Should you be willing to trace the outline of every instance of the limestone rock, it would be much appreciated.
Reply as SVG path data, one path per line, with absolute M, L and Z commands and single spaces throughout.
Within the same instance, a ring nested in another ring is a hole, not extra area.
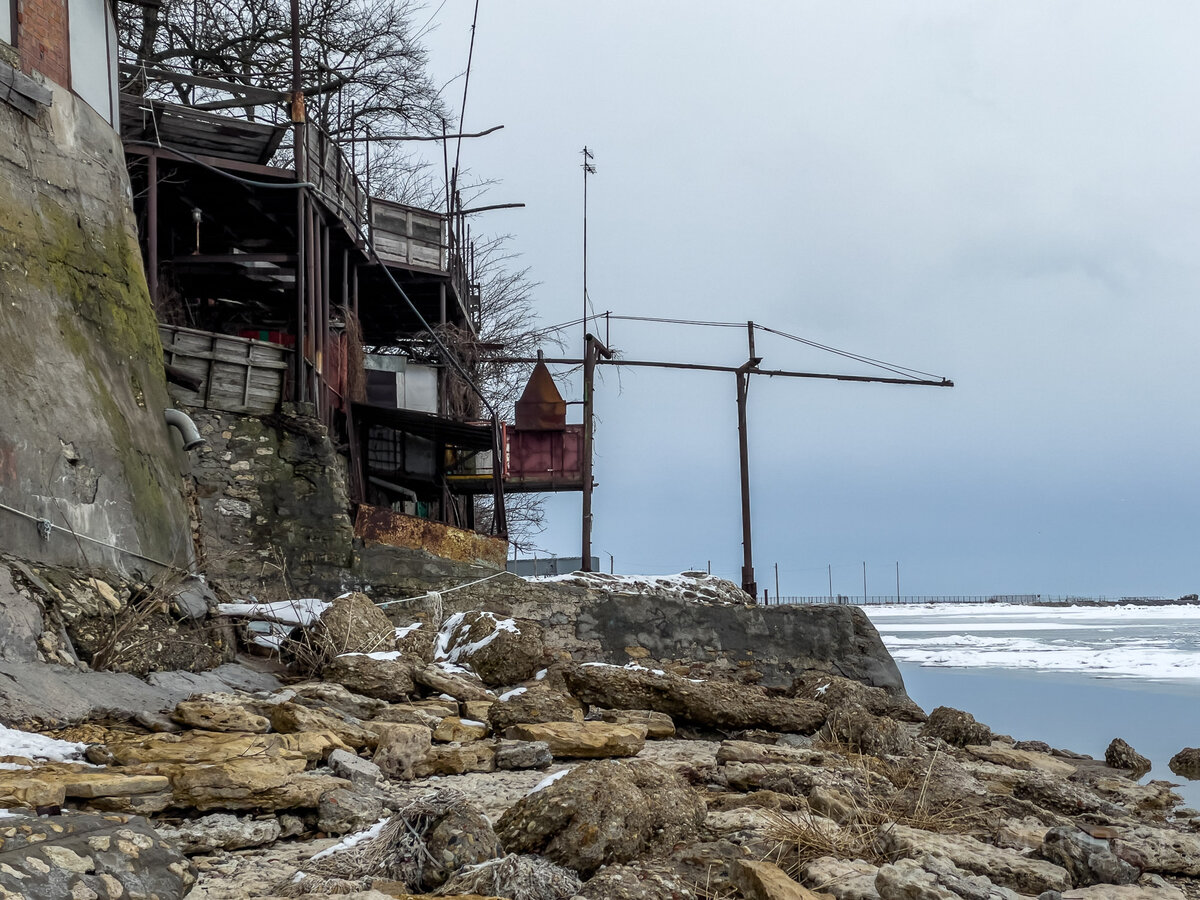
M 461 665 L 469 665 L 485 684 L 495 686 L 519 683 L 532 677 L 547 661 L 541 625 L 531 620 L 507 618 L 483 610 L 453 614 L 443 625 L 438 638 L 437 657 Z
M 0 808 L 23 808 L 32 809 L 61 806 L 66 798 L 64 784 L 51 780 L 39 778 L 36 774 L 20 770 L 0 771 Z
M 1085 784 L 1049 776 L 1037 771 L 1022 772 L 1012 786 L 1012 795 L 1018 799 L 1029 801 L 1046 810 L 1063 815 L 1073 816 L 1083 813 L 1100 813 L 1107 816 L 1123 816 L 1125 811 L 1102 797 Z
M 487 722 L 490 711 L 493 701 L 464 701 L 461 705 L 461 712 L 463 717 L 473 720 Z
M 881 900 L 875 885 L 879 868 L 862 860 L 842 860 L 831 857 L 821 857 L 802 867 L 802 882 L 814 890 L 831 894 L 838 900 Z
M 374 748 L 378 741 L 377 735 L 360 722 L 349 717 L 340 717 L 331 711 L 315 710 L 290 702 L 274 705 L 270 710 L 269 721 L 272 728 L 282 734 L 313 732 L 324 732 L 334 734 L 347 746 L 354 749 Z
M 881 900 L 958 900 L 960 895 L 939 884 L 936 876 L 923 868 L 912 859 L 901 859 L 897 863 L 881 866 L 876 876 L 875 887 Z
M 420 706 L 409 704 L 398 704 L 388 706 L 369 721 L 373 724 L 366 727 L 371 727 L 375 723 L 390 723 L 420 725 L 428 728 L 432 731 L 445 716 Z
M 545 723 L 513 725 L 504 734 L 511 739 L 530 741 L 539 741 L 547 743 L 553 756 L 557 758 L 597 758 L 634 756 L 641 751 L 645 743 L 646 726 L 632 726 L 612 725 L 600 722 L 550 722 Z
M 935 854 L 925 854 L 916 863 L 927 873 L 934 877 L 938 886 L 949 890 L 953 896 L 964 898 L 964 900 L 1018 900 L 1019 895 L 1011 889 L 994 885 L 991 880 L 982 875 L 974 875 L 960 869 L 948 858 Z M 895 865 L 900 866 L 915 864 L 913 860 L 901 860 Z M 886 900 L 887 896 L 884 889 L 880 887 L 877 876 L 877 888 Z
M 365 654 L 344 654 L 333 657 L 322 669 L 321 676 L 324 680 L 340 684 L 352 692 L 391 703 L 407 699 L 414 691 L 413 677 L 410 664 L 399 658 L 390 658 L 390 654 L 369 655 Z
M 372 761 L 378 766 L 385 776 L 405 780 L 413 778 L 415 765 L 427 755 L 431 746 L 431 733 L 429 729 L 421 725 L 390 724 L 371 722 L 371 726 L 378 735 L 378 745 Z
M 991 731 L 987 726 L 977 722 L 971 714 L 949 707 L 941 706 L 934 709 L 929 715 L 928 720 L 923 727 L 922 735 L 939 738 L 954 746 L 985 745 L 991 742 Z
M 477 741 L 464 744 L 439 744 L 432 747 L 422 760 L 418 761 L 414 767 L 414 777 L 456 775 L 471 772 L 490 772 L 496 770 L 495 751 L 489 744 Z
M 434 648 L 436 640 L 436 629 L 430 628 L 427 622 L 415 621 L 396 628 L 396 647 L 406 659 L 428 663 L 432 662 L 434 658 Z
M 882 688 L 844 677 L 811 669 L 794 679 L 789 694 L 795 698 L 821 702 L 833 709 L 850 704 L 863 707 L 874 715 L 885 716 L 907 722 L 923 723 L 928 718 L 918 705 L 904 694 L 894 694 Z
M 763 728 L 783 732 L 812 733 L 824 723 L 826 712 L 824 704 L 788 698 L 768 696 L 765 690 L 755 686 L 713 681 L 695 682 L 677 675 L 640 668 L 634 669 L 603 665 L 582 664 L 564 666 L 562 674 L 572 694 L 585 703 L 616 709 L 648 709 L 667 714 L 676 721 L 717 728 Z
M 372 718 L 387 707 L 387 702 L 351 691 L 342 684 L 328 681 L 320 681 L 294 685 L 289 689 L 295 694 L 296 702 L 314 704 L 331 708 L 347 715 L 360 719 Z
M 496 744 L 494 757 L 497 769 L 543 769 L 552 763 L 553 757 L 548 743 L 540 741 L 519 741 L 501 740 Z
M 883 838 L 887 851 L 898 856 L 918 856 L 927 853 L 945 856 L 958 867 L 972 873 L 986 876 L 994 883 L 1024 894 L 1037 895 L 1047 890 L 1065 891 L 1071 887 L 1067 870 L 1047 861 L 1028 858 L 1008 849 L 992 846 L 965 835 L 941 835 L 896 824 L 884 830 Z
M 266 757 L 246 757 L 212 765 L 188 765 L 175 767 L 174 771 L 165 772 L 171 780 L 175 805 L 194 808 L 201 811 L 215 810 L 316 808 L 322 795 L 330 791 L 351 786 L 349 782 L 329 776 L 297 770 L 297 761 Z
M 1172 757 L 1169 762 L 1169 768 L 1175 774 L 1190 780 L 1200 780 L 1200 748 L 1184 748 Z
M 695 834 L 705 819 L 705 807 L 701 797 L 679 777 L 653 764 L 642 761 L 606 761 L 586 763 L 526 796 L 503 814 L 495 829 L 508 852 L 540 854 L 587 877 L 603 865 L 626 862 L 640 856 L 665 849 Z
M 743 895 L 749 900 L 818 900 L 818 895 L 792 879 L 779 867 L 768 861 L 739 860 L 736 868 L 735 881 Z
M 696 892 L 699 886 L 694 880 L 677 872 L 670 864 L 645 861 L 606 866 L 584 884 L 572 900 L 698 900 L 702 896 Z
M 579 702 L 569 695 L 556 691 L 544 686 L 539 685 L 518 691 L 508 692 L 490 706 L 488 713 L 488 722 L 496 733 L 501 734 L 512 725 L 531 723 L 572 721 L 583 721 L 584 714 Z
M 1126 777 L 1098 777 L 1091 784 L 1097 793 L 1133 810 L 1160 814 L 1173 810 L 1183 802 L 1183 797 L 1172 789 L 1176 784 L 1162 780 L 1152 780 L 1145 784 L 1139 784 Z
M 822 734 L 848 746 L 855 751 L 875 756 L 895 755 L 908 753 L 913 746 L 911 737 L 901 724 L 893 719 L 875 715 L 859 704 L 848 702 L 830 710 Z
M 335 750 L 329 755 L 327 763 L 335 776 L 348 780 L 358 788 L 370 788 L 376 786 L 383 778 L 382 771 L 374 762 L 364 759 L 353 753 L 343 750 Z
M 319 799 L 317 829 L 332 835 L 341 835 L 364 830 L 378 822 L 383 817 L 383 804 L 380 798 L 354 789 L 339 788 L 323 794 Z
M 186 821 L 177 826 L 159 825 L 157 829 L 161 836 L 178 847 L 184 855 L 193 855 L 209 853 L 215 850 L 233 850 L 272 844 L 281 837 L 281 828 L 277 818 L 258 819 L 242 818 L 226 813 L 217 813 Z
M 648 710 L 593 710 L 591 714 L 597 714 L 602 721 L 612 724 L 625 725 L 641 725 L 647 728 L 646 738 L 652 740 L 663 740 L 673 738 L 676 733 L 675 725 L 671 718 L 664 713 Z
M 1200 875 L 1200 835 L 1186 833 L 1148 826 L 1140 826 L 1132 829 L 1123 829 L 1111 843 L 1113 851 L 1119 858 L 1139 867 L 1145 871 L 1165 874 L 1195 876 Z
M 415 682 L 430 689 L 447 695 L 460 701 L 492 701 L 496 698 L 488 691 L 478 679 L 470 675 L 457 672 L 450 672 L 435 663 L 421 666 L 414 666 L 412 676 Z M 450 714 L 457 714 L 458 710 L 456 706 Z
M 348 749 L 335 735 L 325 732 L 311 732 L 291 735 L 271 734 L 227 734 L 199 731 L 188 731 L 177 734 L 156 734 L 110 740 L 106 745 L 89 747 L 87 757 L 93 763 L 128 766 L 143 764 L 210 764 L 253 756 L 312 762 L 325 758 L 333 749 Z
M 238 703 L 201 696 L 178 703 L 171 714 L 173 719 L 188 728 L 225 732 L 266 733 L 271 729 L 271 723 L 265 717 L 254 714 Z
M 1140 772 L 1150 771 L 1151 761 L 1137 752 L 1126 742 L 1120 738 L 1115 738 L 1106 749 L 1104 757 L 1106 764 L 1112 768 Z
M 1068 762 L 1045 753 L 1014 748 L 997 742 L 986 745 L 970 744 L 966 746 L 967 752 L 978 759 L 1019 770 L 1028 771 L 1037 771 L 1054 778 L 1067 778 L 1076 772 L 1077 767 Z
M 488 733 L 488 726 L 483 723 L 457 717 L 446 717 L 439 722 L 432 735 L 433 740 L 444 743 L 459 742 L 466 742 L 483 739 Z
M 1062 900 L 1185 900 L 1187 895 L 1176 887 L 1163 883 L 1161 884 L 1115 885 L 1098 885 L 1074 889 L 1061 894 Z
M 39 817 L 18 816 L 3 820 L 5 827 L 0 852 L 0 895 L 25 900 L 61 900 L 65 898 L 156 897 L 160 900 L 181 900 L 195 880 L 194 870 L 178 849 L 159 835 L 146 819 L 112 814 L 102 816 L 74 813 Z
M 1082 887 L 1097 884 L 1110 884 L 1123 885 L 1135 883 L 1141 873 L 1139 868 L 1117 857 L 1110 848 L 1109 841 L 1093 837 L 1074 827 L 1057 827 L 1049 830 L 1044 837 L 1040 853 L 1042 857 L 1065 868 L 1076 886 Z
M 306 636 L 319 656 L 326 660 L 348 653 L 375 653 L 395 650 L 395 629 L 384 611 L 374 604 L 365 594 L 354 592 L 335 599 L 308 630 Z

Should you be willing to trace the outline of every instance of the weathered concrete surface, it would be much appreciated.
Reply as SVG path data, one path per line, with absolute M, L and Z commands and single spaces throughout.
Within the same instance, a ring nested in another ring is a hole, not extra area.
M 235 689 L 273 689 L 278 687 L 278 681 L 236 664 L 229 664 L 202 675 L 187 673 L 156 673 L 157 684 L 148 683 L 131 675 L 105 672 L 82 672 L 68 667 L 36 663 L 0 662 L 0 723 L 14 727 L 60 727 L 95 718 L 129 719 L 140 713 L 166 710 L 195 692 L 217 692 Z
M 545 647 L 560 656 L 622 665 L 629 662 L 700 677 L 749 678 L 769 687 L 788 687 L 799 672 L 815 669 L 851 678 L 895 692 L 904 691 L 901 675 L 866 615 L 852 606 L 791 606 L 715 605 L 674 598 L 600 593 L 571 585 L 530 583 L 516 576 L 504 575 L 470 588 L 443 595 L 446 613 L 476 609 L 536 620 L 543 626 Z M 422 612 L 421 600 L 405 606 L 406 612 Z
M 36 122 L 0 105 L 0 397 L 0 502 L 78 533 L 160 560 L 186 565 L 193 552 L 180 476 L 186 458 L 163 419 L 163 409 L 169 406 L 155 321 L 137 244 L 123 154 L 118 136 L 92 109 L 53 84 L 53 107 Z M 31 520 L 0 509 L 0 547 L 26 559 L 155 574 L 158 567 L 56 529 L 45 541 Z

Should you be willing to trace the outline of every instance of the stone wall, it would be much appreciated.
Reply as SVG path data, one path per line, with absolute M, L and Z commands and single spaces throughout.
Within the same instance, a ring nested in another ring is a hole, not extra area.
M 621 665 L 631 662 L 699 677 L 723 677 L 785 688 L 802 670 L 818 669 L 896 691 L 904 691 L 901 675 L 865 613 L 853 606 L 763 606 L 702 603 L 676 597 L 611 593 L 558 583 L 529 583 L 516 576 L 505 574 L 473 587 L 442 594 L 443 614 L 478 609 L 539 621 L 545 629 L 547 643 L 563 658 L 604 661 Z M 393 617 L 431 613 L 427 600 L 392 608 Z
M 336 452 L 325 430 L 302 405 L 285 404 L 283 414 L 261 418 L 203 409 L 189 411 L 209 444 L 196 451 L 192 474 L 195 491 L 197 542 L 204 570 L 234 594 L 253 594 L 263 600 L 333 592 L 348 586 L 353 559 L 353 537 L 343 459 Z
M 34 520 L 0 509 L 0 545 L 13 554 L 33 560 L 152 575 L 159 567 L 140 557 L 187 566 L 192 554 L 181 476 L 186 457 L 164 422 L 163 410 L 169 406 L 155 319 L 148 295 L 132 217 L 128 180 L 119 137 L 92 109 L 64 89 L 52 84 L 52 107 L 35 121 L 0 103 L 0 398 L 0 503 L 77 533 L 56 530 L 43 540 Z M 130 553 L 117 552 L 94 541 L 117 545 Z

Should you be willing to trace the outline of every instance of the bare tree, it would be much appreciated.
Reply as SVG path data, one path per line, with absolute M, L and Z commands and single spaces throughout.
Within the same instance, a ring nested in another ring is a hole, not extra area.
M 299 22 L 303 87 L 307 118 L 343 145 L 368 135 L 438 134 L 450 114 L 427 70 L 427 56 L 413 18 L 421 7 L 411 0 L 301 0 Z M 292 87 L 291 18 L 289 0 L 167 0 L 157 8 L 120 4 L 119 41 L 124 61 L 143 68 L 126 87 L 151 97 L 219 110 L 231 107 L 227 92 L 155 74 L 155 69 L 287 93 Z M 286 122 L 286 103 L 263 105 L 246 96 L 235 109 L 247 118 Z M 373 148 L 373 164 L 385 169 L 389 160 L 406 158 L 402 145 L 384 143 Z

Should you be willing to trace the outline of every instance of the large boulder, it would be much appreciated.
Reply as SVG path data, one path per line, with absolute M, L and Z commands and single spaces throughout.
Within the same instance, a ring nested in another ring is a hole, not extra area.
M 285 702 L 269 707 L 270 726 L 277 732 L 284 734 L 298 733 L 325 732 L 334 734 L 349 747 L 356 749 L 368 748 L 374 749 L 378 741 L 377 734 L 352 717 L 337 714 L 331 710 L 316 710 L 291 702 Z
M 501 695 L 488 709 L 488 722 L 495 733 L 502 733 L 511 726 L 519 724 L 549 722 L 582 721 L 585 715 L 579 702 L 569 695 L 551 689 L 539 683 L 531 687 L 514 689 Z
M 442 626 L 435 649 L 435 658 L 471 668 L 485 684 L 493 686 L 515 684 L 530 678 L 545 664 L 546 653 L 542 627 L 532 620 L 503 617 L 484 610 L 453 614 Z
M 923 735 L 942 739 L 947 743 L 955 746 L 984 745 L 991 743 L 992 733 L 987 726 L 977 722 L 970 713 L 940 705 L 931 712 L 922 730 Z
M 265 733 L 271 730 L 271 724 L 268 719 L 251 711 L 231 695 L 198 695 L 177 704 L 170 717 L 185 727 L 211 731 L 232 732 Z
M 395 629 L 385 612 L 363 593 L 353 592 L 337 598 L 305 632 L 301 643 L 312 657 L 313 668 L 318 669 L 328 660 L 345 653 L 371 653 L 393 651 L 396 645 Z
M 1082 887 L 1098 884 L 1134 884 L 1141 874 L 1141 870 L 1113 853 L 1108 840 L 1094 837 L 1077 828 L 1071 827 L 1056 827 L 1049 830 L 1044 836 L 1040 851 L 1042 857 L 1063 867 L 1068 871 L 1075 886 Z
M 789 694 L 795 698 L 821 702 L 834 710 L 848 704 L 864 708 L 875 715 L 886 716 L 904 721 L 920 723 L 926 721 L 927 717 L 923 710 L 903 692 L 893 692 L 852 679 L 811 669 L 794 679 Z
M 539 788 L 513 805 L 501 817 L 495 829 L 508 853 L 538 853 L 589 878 L 600 867 L 666 851 L 679 841 L 694 836 L 705 820 L 706 810 L 703 800 L 682 778 L 654 764 L 636 761 L 603 761 L 583 764 L 561 778 L 544 780 Z
M 1172 757 L 1169 762 L 1169 768 L 1175 774 L 1190 780 L 1200 780 L 1200 748 L 1184 748 Z
M 379 700 L 390 702 L 403 701 L 415 691 L 411 666 L 401 658 L 397 650 L 372 654 L 355 653 L 335 656 L 322 670 L 321 675 L 324 680 L 344 686 L 350 692 Z
M 1140 754 L 1122 738 L 1115 738 L 1106 749 L 1104 758 L 1107 765 L 1115 769 L 1130 770 L 1136 772 L 1148 772 L 1151 767 L 1151 761 L 1146 757 Z
M 912 749 L 913 743 L 909 734 L 897 720 L 869 712 L 865 707 L 853 702 L 848 702 L 831 709 L 822 733 L 836 741 L 846 745 L 856 752 L 877 756 L 904 754 Z
M 188 891 L 195 879 L 193 868 L 176 846 L 162 838 L 144 818 L 110 814 L 102 816 L 76 813 L 50 816 L 14 815 L 4 820 L 5 833 L 0 850 L 0 896 L 25 900 L 63 900 L 69 898 L 157 897 L 161 900 L 180 900 Z
M 768 695 L 766 691 L 755 686 L 713 681 L 695 681 L 659 670 L 586 663 L 565 666 L 561 673 L 572 694 L 585 703 L 612 709 L 651 710 L 667 714 L 675 720 L 713 728 L 730 729 L 763 728 L 778 732 L 811 733 L 820 728 L 826 717 L 826 707 L 822 703 Z
M 431 729 L 420 725 L 371 722 L 370 726 L 378 735 L 377 749 L 372 760 L 385 776 L 406 781 L 413 778 L 415 768 L 429 753 L 432 743 Z

